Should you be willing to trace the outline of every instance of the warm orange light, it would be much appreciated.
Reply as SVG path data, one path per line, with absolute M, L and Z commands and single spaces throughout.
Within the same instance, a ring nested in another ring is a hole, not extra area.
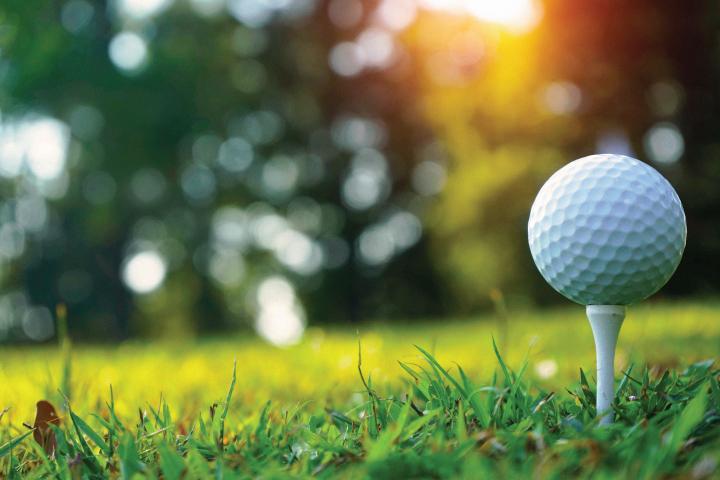
M 471 15 L 480 20 L 503 25 L 513 30 L 524 31 L 528 30 L 537 24 L 541 15 L 541 10 L 536 0 L 424 0 L 423 3 L 432 8 Z

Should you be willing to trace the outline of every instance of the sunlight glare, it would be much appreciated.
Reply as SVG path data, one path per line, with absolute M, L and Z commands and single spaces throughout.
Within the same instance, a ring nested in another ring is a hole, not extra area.
M 541 15 L 541 10 L 536 0 L 420 0 L 422 5 L 430 9 L 443 10 L 455 13 L 465 13 L 473 16 L 480 20 L 502 25 L 517 31 L 525 31 L 530 29 L 538 23 Z

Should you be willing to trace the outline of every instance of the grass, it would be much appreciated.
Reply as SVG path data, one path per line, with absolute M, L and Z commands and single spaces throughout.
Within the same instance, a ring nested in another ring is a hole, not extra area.
M 0 355 L 0 408 L 9 407 L 0 420 L 0 478 L 98 478 L 108 476 L 154 478 L 343 476 L 349 478 L 515 477 L 702 478 L 717 475 L 720 456 L 720 389 L 713 361 L 720 349 L 720 306 L 711 302 L 652 305 L 632 310 L 621 333 L 618 365 L 626 374 L 618 374 L 615 425 L 599 428 L 595 421 L 592 338 L 581 309 L 567 309 L 542 313 L 514 312 L 507 323 L 493 318 L 394 326 L 378 324 L 362 327 L 360 358 L 356 333 L 338 329 L 311 329 L 301 345 L 281 350 L 244 338 L 170 343 L 132 343 L 115 347 L 79 346 L 4 349 Z M 36 402 L 45 398 L 55 405 L 60 421 L 32 429 Z M 51 434 L 56 448 L 46 450 Z

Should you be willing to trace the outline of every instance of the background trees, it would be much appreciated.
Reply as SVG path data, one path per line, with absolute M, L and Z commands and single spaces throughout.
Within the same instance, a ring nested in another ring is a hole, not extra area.
M 627 153 L 654 164 L 675 184 L 685 203 L 691 232 L 685 260 L 665 294 L 710 293 L 716 291 L 718 177 L 716 12 L 703 4 L 595 1 L 581 5 L 565 0 L 548 0 L 539 9 L 519 0 L 517 9 L 486 11 L 439 2 L 332 0 L 167 0 L 67 1 L 13 0 L 0 5 L 0 338 L 42 340 L 53 336 L 53 306 L 66 302 L 76 334 L 105 340 L 137 335 L 183 335 L 250 325 L 275 344 L 296 341 L 306 324 L 464 312 L 490 306 L 489 291 L 503 292 L 514 305 L 559 301 L 534 271 L 525 243 L 526 214 L 536 190 L 549 173 L 568 160 L 597 151 Z

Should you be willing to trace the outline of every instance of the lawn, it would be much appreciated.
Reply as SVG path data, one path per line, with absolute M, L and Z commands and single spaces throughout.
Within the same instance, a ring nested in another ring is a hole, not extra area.
M 622 330 L 616 364 L 618 371 L 634 367 L 618 395 L 618 422 L 612 428 L 596 428 L 593 417 L 594 355 L 591 333 L 581 307 L 535 312 L 511 312 L 506 318 L 496 315 L 467 319 L 447 319 L 399 324 L 371 323 L 352 328 L 309 328 L 301 344 L 284 350 L 269 346 L 247 335 L 190 342 L 131 342 L 116 346 L 74 345 L 69 353 L 54 345 L 39 347 L 3 347 L 0 354 L 0 409 L 8 409 L 0 420 L 0 475 L 113 476 L 181 477 L 226 476 L 342 475 L 349 477 L 463 476 L 472 478 L 481 473 L 549 476 L 607 474 L 653 478 L 659 475 L 704 477 L 716 474 L 720 451 L 720 396 L 716 372 L 705 359 L 716 359 L 720 353 L 720 302 L 648 304 L 631 308 Z M 57 407 L 62 424 L 42 430 L 55 436 L 56 454 L 46 455 L 23 424 L 34 425 L 36 401 L 46 398 Z M 361 346 L 364 384 L 358 370 L 358 338 Z M 493 351 L 493 338 L 508 370 Z M 587 373 L 588 385 L 581 383 L 580 367 Z

